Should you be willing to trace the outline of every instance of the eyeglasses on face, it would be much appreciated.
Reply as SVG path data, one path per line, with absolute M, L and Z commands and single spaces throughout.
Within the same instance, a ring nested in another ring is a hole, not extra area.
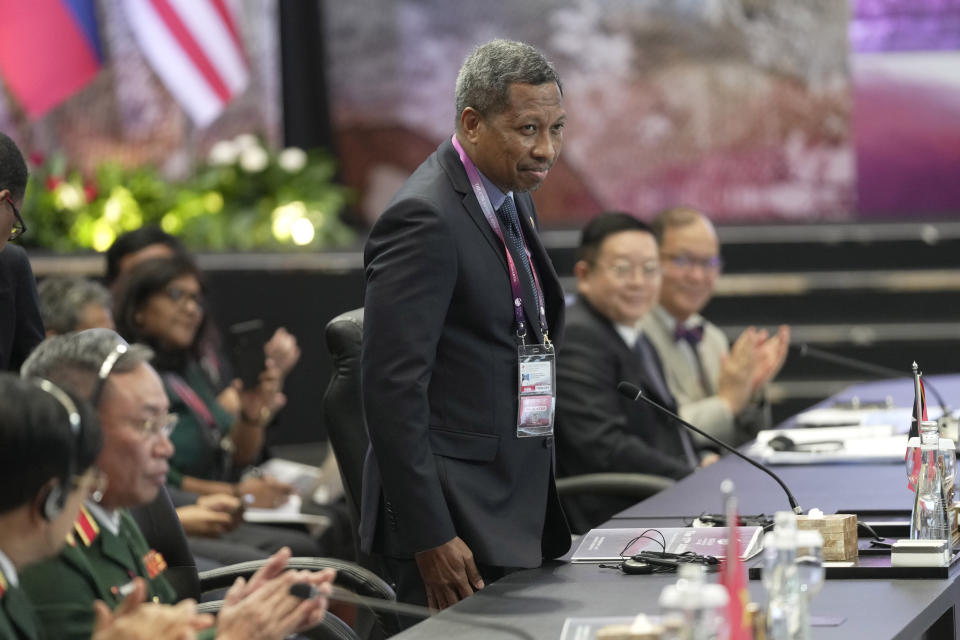
M 637 265 L 627 260 L 616 260 L 602 265 L 614 279 L 623 281 L 640 276 L 647 279 L 659 276 L 661 271 L 659 263 L 654 260 L 650 260 Z
M 26 233 L 27 229 L 19 211 L 11 198 L 8 194 L 5 199 L 10 206 L 14 214 L 15 221 L 8 240 L 12 241 L 22 236 Z
M 135 420 L 130 420 L 129 424 L 135 428 L 145 440 L 152 439 L 158 437 L 162 439 L 168 438 L 176 426 L 178 421 L 178 414 L 164 414 L 145 419 Z
M 709 273 L 715 273 L 720 271 L 723 266 L 723 259 L 719 256 L 714 256 L 707 258 L 700 258 L 686 254 L 669 254 L 663 253 L 662 257 L 667 260 L 675 269 L 682 270 L 686 270 L 698 267 Z
M 173 286 L 169 286 L 164 290 L 164 294 L 172 301 L 176 304 L 183 304 L 188 301 L 191 301 L 201 308 L 204 306 L 204 298 L 202 292 L 195 292 L 189 291 Z

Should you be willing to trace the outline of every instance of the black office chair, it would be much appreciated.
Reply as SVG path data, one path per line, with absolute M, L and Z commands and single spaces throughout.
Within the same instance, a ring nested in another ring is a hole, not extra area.
M 334 369 L 323 400 L 323 417 L 330 442 L 337 458 L 346 496 L 358 561 L 361 565 L 377 569 L 370 558 L 362 557 L 359 551 L 359 519 L 363 464 L 369 441 L 363 411 L 360 384 L 360 359 L 363 329 L 363 307 L 339 315 L 328 322 L 325 331 L 326 342 L 334 364 Z M 569 504 L 568 496 L 586 494 L 629 497 L 640 501 L 673 484 L 670 479 L 644 474 L 622 473 L 598 473 L 557 479 L 557 487 L 562 499 Z M 575 533 L 584 533 L 590 526 L 573 508 L 568 515 Z
M 189 549 L 186 538 L 172 502 L 165 488 L 161 488 L 157 498 L 149 504 L 134 507 L 129 510 L 150 545 L 161 553 L 167 565 L 165 576 L 181 599 L 188 598 L 200 599 L 201 587 L 195 560 Z
M 166 575 L 177 593 L 178 599 L 193 598 L 199 602 L 203 594 L 230 586 L 237 577 L 248 578 L 267 561 L 261 560 L 241 563 L 199 573 L 187 545 L 186 537 L 169 496 L 163 489 L 153 503 L 130 510 L 149 545 L 162 554 L 167 563 Z M 287 563 L 290 569 L 318 570 L 332 568 L 337 570 L 335 584 L 362 596 L 395 602 L 395 594 L 389 585 L 372 572 L 353 563 L 333 558 L 312 558 L 294 557 Z M 368 637 L 373 622 L 378 617 L 367 609 L 359 608 L 357 619 L 358 634 L 348 625 L 329 611 L 319 625 L 300 635 L 317 640 L 356 640 Z M 203 602 L 197 608 L 204 612 L 215 613 L 220 610 L 221 601 Z
M 629 498 L 637 503 L 673 485 L 674 481 L 668 478 L 646 474 L 609 472 L 605 473 L 586 474 L 561 478 L 557 478 L 556 484 L 571 531 L 575 534 L 584 534 L 599 523 L 591 522 L 573 497 L 589 495 L 613 496 Z
M 322 416 L 329 440 L 335 454 L 345 494 L 355 552 L 355 559 L 366 566 L 361 557 L 359 538 L 360 506 L 363 466 L 369 442 L 365 424 L 360 385 L 360 364 L 364 311 L 362 307 L 338 315 L 327 323 L 325 330 L 327 347 L 333 361 L 333 371 L 322 401 Z

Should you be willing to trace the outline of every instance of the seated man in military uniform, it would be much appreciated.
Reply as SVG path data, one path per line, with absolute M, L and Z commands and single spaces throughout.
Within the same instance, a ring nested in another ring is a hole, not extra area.
M 26 594 L 20 587 L 19 571 L 58 552 L 65 542 L 84 501 L 98 499 L 102 476 L 92 465 L 101 448 L 102 438 L 98 421 L 89 406 L 45 380 L 21 380 L 13 373 L 0 373 L 0 397 L 10 400 L 0 403 L 0 451 L 4 480 L 0 485 L 0 638 L 7 640 L 33 640 L 41 637 L 41 625 Z M 143 583 L 137 583 L 116 617 L 102 607 L 97 613 L 99 619 L 94 640 L 116 640 L 148 636 L 130 630 L 148 630 L 163 637 L 188 637 L 194 630 L 212 625 L 212 616 L 197 616 L 194 602 L 185 602 L 177 606 L 138 606 L 144 599 Z M 90 615 L 94 614 L 93 603 L 89 603 Z
M 88 638 L 94 626 L 92 603 L 98 599 L 115 608 L 134 587 L 137 576 L 146 583 L 147 597 L 154 602 L 172 603 L 177 595 L 163 574 L 166 566 L 161 555 L 150 548 L 127 508 L 152 502 L 163 485 L 173 447 L 168 437 L 175 422 L 168 413 L 168 401 L 159 376 L 149 363 L 151 352 L 146 347 L 126 344 L 116 333 L 101 328 L 52 338 L 42 343 L 23 366 L 24 376 L 44 376 L 90 400 L 98 410 L 105 444 L 96 462 L 109 481 L 100 502 L 86 501 L 75 523 L 72 542 L 58 556 L 24 571 L 22 583 L 42 621 L 48 638 Z M 294 582 L 308 582 L 328 594 L 334 573 L 329 570 L 319 573 L 283 571 L 290 552 L 285 549 L 247 583 L 240 581 L 228 592 L 218 618 L 216 638 L 281 638 L 319 623 L 327 606 L 324 598 L 302 600 L 289 592 Z

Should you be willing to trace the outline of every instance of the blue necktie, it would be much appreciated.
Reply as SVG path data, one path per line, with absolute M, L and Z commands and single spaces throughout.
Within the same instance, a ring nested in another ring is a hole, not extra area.
M 514 250 L 514 254 L 520 262 L 520 269 L 525 274 L 534 297 L 534 302 L 538 311 L 536 321 L 539 322 L 539 312 L 540 304 L 534 279 L 525 248 L 518 215 L 512 198 L 508 195 L 497 211 L 506 234 L 505 239 Z

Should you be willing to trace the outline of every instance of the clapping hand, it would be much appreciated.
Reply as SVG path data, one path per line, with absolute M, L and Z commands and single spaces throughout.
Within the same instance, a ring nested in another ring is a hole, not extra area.
M 187 599 L 173 606 L 150 603 L 144 604 L 146 593 L 146 585 L 143 578 L 134 578 L 134 589 L 113 612 L 100 600 L 93 603 L 96 618 L 92 640 L 149 640 L 153 638 L 162 638 L 176 640 L 193 640 L 196 636 L 196 631 L 208 628 L 214 624 L 214 618 L 210 614 L 197 614 L 195 601 Z

